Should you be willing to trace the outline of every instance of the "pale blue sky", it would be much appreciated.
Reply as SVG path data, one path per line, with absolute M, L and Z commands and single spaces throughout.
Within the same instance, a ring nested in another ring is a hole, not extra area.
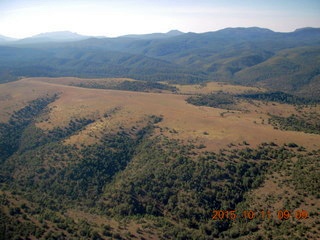
M 228 27 L 244 27 L 257 26 L 271 29 L 275 31 L 287 32 L 303 27 L 320 27 L 320 0 L 314 0 L 210 0 L 166 0 L 160 1 L 148 0 L 53 0 L 0 0 L 0 34 L 12 37 L 22 38 L 34 35 L 42 32 L 61 31 L 67 30 L 86 35 L 103 36 L 116 36 L 137 33 L 166 32 L 173 29 L 177 29 L 184 32 L 202 32 L 213 31 Z

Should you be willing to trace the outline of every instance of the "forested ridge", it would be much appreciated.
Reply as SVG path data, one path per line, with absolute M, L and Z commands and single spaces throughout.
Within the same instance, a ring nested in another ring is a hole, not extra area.
M 293 104 L 302 105 L 306 105 L 319 102 L 319 101 L 308 99 L 301 97 L 299 97 L 279 91 L 275 92 L 257 93 L 240 94 L 236 96 L 243 98 L 256 100 L 269 101 L 281 103 Z
M 277 129 L 292 131 L 299 131 L 307 133 L 320 134 L 320 127 L 319 123 L 314 121 L 314 119 L 306 119 L 293 114 L 291 116 L 287 117 L 275 116 L 271 116 L 270 120 L 269 120 L 272 125 Z
M 166 90 L 172 92 L 176 92 L 177 88 L 171 85 L 156 82 L 138 81 L 123 81 L 119 83 L 114 84 L 106 83 L 102 81 L 89 81 L 89 80 L 86 82 L 76 83 L 72 83 L 71 85 L 79 87 L 89 88 L 100 89 L 122 90 L 129 91 L 147 92 L 149 91 L 159 91 Z
M 152 82 L 159 81 L 168 81 L 172 83 L 200 83 L 210 81 L 221 81 L 235 83 L 242 85 L 253 85 L 264 86 L 273 91 L 282 91 L 310 98 L 316 99 L 319 91 L 319 29 L 312 29 L 308 28 L 289 33 L 278 33 L 267 29 L 253 28 L 229 28 L 218 31 L 199 34 L 191 33 L 174 35 L 163 38 L 123 37 L 116 38 L 88 39 L 74 42 L 58 43 L 54 42 L 40 43 L 25 42 L 0 46 L 0 82 L 6 82 L 19 79 L 23 77 L 57 77 L 72 76 L 90 78 L 125 77 Z
M 220 209 L 228 210 L 235 209 L 239 215 L 250 201 L 249 192 L 258 188 L 268 179 L 268 175 L 276 171 L 287 171 L 292 178 L 286 182 L 303 196 L 308 190 L 308 195 L 318 198 L 316 177 L 318 172 L 308 172 L 308 177 L 304 177 L 307 170 L 315 167 L 318 168 L 316 160 L 320 152 L 307 152 L 303 147 L 293 143 L 281 146 L 271 142 L 262 144 L 255 148 L 250 147 L 249 143 L 243 143 L 243 148 L 234 148 L 232 144 L 228 149 L 222 149 L 218 152 L 198 151 L 206 147 L 194 141 L 173 140 L 161 135 L 153 137 L 152 133 L 159 128 L 158 124 L 163 120 L 161 116 L 147 116 L 144 122 L 144 127 L 139 127 L 128 130 L 123 129 L 113 134 L 105 134 L 98 143 L 86 146 L 66 145 L 62 141 L 94 121 L 94 119 L 77 119 L 70 121 L 68 125 L 45 132 L 33 125 L 36 118 L 48 110 L 47 105 L 59 96 L 55 95 L 31 101 L 29 105 L 14 113 L 7 124 L 2 125 L 3 133 L 13 125 L 20 126 L 18 135 L 2 135 L 2 146 L 11 146 L 1 149 L 3 157 L 0 170 L 1 178 L 1 198 L 2 204 L 0 224 L 2 238 L 9 239 L 35 237 L 39 239 L 102 239 L 108 237 L 120 239 L 131 239 L 130 234 L 125 235 L 109 225 L 93 225 L 83 221 L 77 222 L 65 213 L 70 209 L 79 209 L 103 216 L 121 219 L 134 218 L 149 222 L 149 229 L 139 230 L 138 236 L 146 231 L 157 233 L 160 239 L 203 239 L 240 237 L 248 235 L 263 238 L 267 234 L 257 230 L 266 228 L 263 221 L 252 221 L 244 227 L 241 219 L 234 221 L 229 219 L 212 221 L 212 211 Z M 282 226 L 279 231 L 275 229 L 268 230 L 268 236 L 286 236 L 285 223 L 278 223 Z M 297 229 L 292 225 L 292 235 L 306 233 L 310 227 Z M 21 137 L 27 134 L 34 137 L 28 141 L 21 141 Z M 296 157 L 298 161 L 292 162 Z M 302 173 L 301 166 L 305 169 Z M 299 207 L 299 202 L 294 206 Z
M 204 94 L 196 96 L 192 96 L 187 98 L 186 101 L 191 104 L 198 106 L 206 106 L 219 108 L 230 109 L 236 108 L 233 106 L 236 104 L 237 100 L 235 96 L 222 92 L 216 92 L 218 93 Z
M 1 155 L 0 160 L 3 161 L 10 156 L 19 149 L 19 142 L 22 137 L 23 133 L 26 129 L 39 114 L 46 108 L 48 104 L 54 101 L 57 97 L 57 94 L 52 97 L 48 97 L 37 99 L 33 101 L 27 106 L 18 111 L 13 113 L 8 123 L 1 123 L 0 128 L 0 149 Z

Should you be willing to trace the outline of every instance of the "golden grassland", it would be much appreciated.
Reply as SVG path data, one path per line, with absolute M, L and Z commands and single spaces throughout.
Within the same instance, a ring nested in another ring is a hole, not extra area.
M 99 141 L 100 136 L 106 132 L 111 132 L 122 128 L 129 129 L 134 126 L 138 126 L 148 116 L 152 115 L 163 116 L 163 121 L 157 124 L 161 130 L 156 133 L 165 135 L 171 138 L 186 140 L 194 140 L 205 145 L 205 150 L 214 151 L 224 148 L 231 143 L 238 145 L 244 141 L 254 147 L 263 142 L 273 142 L 280 144 L 294 142 L 309 149 L 320 149 L 320 136 L 315 134 L 308 134 L 300 132 L 275 130 L 268 122 L 268 113 L 285 116 L 298 113 L 295 106 L 276 103 L 265 103 L 257 101 L 242 101 L 238 103 L 239 111 L 234 111 L 188 104 L 185 100 L 191 92 L 211 92 L 215 89 L 235 93 L 245 92 L 256 88 L 217 83 L 209 83 L 202 89 L 197 86 L 179 86 L 180 94 L 134 92 L 113 90 L 89 89 L 72 86 L 67 86 L 73 81 L 86 81 L 85 79 L 69 78 L 29 78 L 14 82 L 0 85 L 0 121 L 7 121 L 11 113 L 21 108 L 29 101 L 47 94 L 60 93 L 59 99 L 49 105 L 50 110 L 47 116 L 37 122 L 37 126 L 44 130 L 49 130 L 57 126 L 66 126 L 72 118 L 89 118 L 97 121 L 87 126 L 83 131 L 69 138 L 65 143 L 76 144 L 89 144 Z M 317 108 L 311 109 L 305 108 L 303 112 L 319 110 Z M 104 118 L 104 114 L 111 111 L 110 116 Z M 109 81 L 124 81 L 112 79 Z
M 295 114 L 301 115 L 320 112 L 320 106 L 297 108 L 291 105 L 267 102 L 242 100 L 238 103 L 237 110 L 230 110 L 200 106 L 189 105 L 185 100 L 191 94 L 208 93 L 216 91 L 222 91 L 232 93 L 242 93 L 250 91 L 265 91 L 263 89 L 218 83 L 209 83 L 205 86 L 197 85 L 175 85 L 178 89 L 178 93 L 152 93 L 81 88 L 69 85 L 76 82 L 84 82 L 88 79 L 68 78 L 29 78 L 18 81 L 0 85 L 0 122 L 6 122 L 12 113 L 22 108 L 29 102 L 37 98 L 58 93 L 60 97 L 49 105 L 49 111 L 38 119 L 36 125 L 46 131 L 58 126 L 66 126 L 70 120 L 78 118 L 89 118 L 95 120 L 84 129 L 65 140 L 65 144 L 89 145 L 99 141 L 102 135 L 109 132 L 116 132 L 120 129 L 142 128 L 149 115 L 163 116 L 163 121 L 157 123 L 156 135 L 162 134 L 170 138 L 205 144 L 206 148 L 198 151 L 218 151 L 223 148 L 228 148 L 232 142 L 231 148 L 242 148 L 247 146 L 244 141 L 254 147 L 264 142 L 274 142 L 280 145 L 290 142 L 296 143 L 303 146 L 309 150 L 320 149 L 320 135 L 274 129 L 268 122 L 269 114 L 284 116 Z M 77 209 L 70 209 L 61 217 L 68 217 L 80 224 L 82 220 L 87 222 L 100 233 L 106 224 L 115 232 L 130 239 L 130 234 L 141 239 L 159 239 L 157 231 L 152 220 L 144 219 L 130 219 L 120 220 L 87 212 Z M 283 173 L 273 172 L 266 180 L 262 186 L 248 193 L 251 197 L 250 210 L 266 209 L 274 212 L 285 208 L 285 201 L 299 197 L 292 186 L 283 184 L 287 178 Z M 319 202 L 312 197 L 305 197 L 305 202 L 299 207 L 311 212 L 320 207 Z M 6 191 L 11 206 L 19 206 L 24 203 L 32 209 L 33 204 Z M 127 81 L 131 79 L 103 79 L 107 82 Z M 30 216 L 31 220 L 38 225 L 40 224 L 36 217 Z M 54 227 L 47 222 L 50 229 L 54 232 Z M 4 211 L 8 212 L 10 208 L 6 207 Z M 314 221 L 308 225 L 313 226 Z M 273 220 L 277 217 L 273 215 Z

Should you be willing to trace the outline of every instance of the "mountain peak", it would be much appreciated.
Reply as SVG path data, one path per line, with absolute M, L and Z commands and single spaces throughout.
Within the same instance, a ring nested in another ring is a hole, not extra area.
M 55 40 L 64 40 L 68 39 L 72 40 L 81 38 L 85 38 L 87 37 L 73 32 L 67 31 L 54 31 L 56 32 L 51 32 L 41 33 L 31 37 L 34 38 L 49 38 Z
M 272 33 L 273 31 L 269 29 L 265 28 L 255 27 L 247 27 L 249 28 L 241 27 L 238 27 L 234 28 L 227 28 L 220 30 L 217 31 L 219 32 L 236 33 Z
M 294 31 L 294 32 L 307 31 L 320 31 L 320 28 L 306 27 L 302 28 L 299 28 Z
M 303 38 L 311 36 L 318 36 L 319 38 L 320 34 L 320 28 L 317 28 L 308 27 L 304 28 L 297 29 L 293 32 L 291 33 L 294 35 L 303 37 Z
M 126 37 L 140 39 L 152 39 L 165 38 L 178 36 L 185 33 L 176 30 L 172 30 L 166 33 L 160 33 L 142 34 L 135 34 L 125 35 L 121 37 Z
M 305 27 L 307 28 L 301 28 L 297 29 L 292 33 L 320 33 L 320 28 Z
M 21 40 L 19 40 L 19 43 L 23 43 L 32 44 L 36 43 L 55 42 L 67 42 L 84 40 L 89 38 L 88 36 L 84 36 L 73 32 L 67 31 L 58 31 L 54 32 L 50 32 L 42 33 L 35 35 L 31 37 L 25 38 Z
M 184 33 L 178 30 L 172 30 L 168 32 L 167 31 L 166 35 L 171 36 L 177 36 L 182 34 Z

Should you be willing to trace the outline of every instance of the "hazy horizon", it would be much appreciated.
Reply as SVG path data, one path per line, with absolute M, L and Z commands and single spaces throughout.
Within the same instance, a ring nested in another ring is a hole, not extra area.
M 88 36 L 98 36 L 115 37 L 130 34 L 145 34 L 159 32 L 163 33 L 176 29 L 183 32 L 193 32 L 198 33 L 214 31 L 230 27 L 251 27 L 255 26 L 272 30 L 276 32 L 290 32 L 302 27 L 320 27 L 320 2 L 315 0 L 275 1 L 255 1 L 251 0 L 239 1 L 232 0 L 227 2 L 223 1 L 217 1 L 201 0 L 195 3 L 189 0 L 185 1 L 180 0 L 172 2 L 166 0 L 162 2 L 141 0 L 136 1 L 130 0 L 117 1 L 113 0 L 108 1 L 96 0 L 89 1 L 61 0 L 52 1 L 46 0 L 5 0 L 0 2 L 0 34 L 6 36 L 20 39 L 33 36 L 41 33 L 61 31 L 69 31 Z
M 178 29 L 172 29 L 166 32 L 156 32 L 136 33 L 131 33 L 115 36 L 104 36 L 90 35 L 86 35 L 78 32 L 74 32 L 66 29 L 65 30 L 61 30 L 48 32 L 40 32 L 33 35 L 19 38 L 15 38 L 10 36 L 5 35 L 0 32 L 0 36 L 11 38 L 17 40 L 21 40 L 27 38 L 35 37 L 39 35 L 45 34 L 56 33 L 63 33 L 63 32 L 67 33 L 71 33 L 80 35 L 86 37 L 98 37 L 115 38 L 124 36 L 129 35 L 139 35 L 158 34 L 164 34 L 168 33 L 172 31 L 178 31 L 184 33 L 195 33 L 199 34 L 203 33 L 219 31 L 224 29 L 233 28 L 255 28 L 268 29 L 275 32 L 280 32 L 282 31 L 274 31 L 273 29 L 258 27 L 260 26 L 252 26 L 250 27 L 228 27 L 220 29 L 210 31 L 202 32 L 185 32 L 181 31 Z M 293 32 L 296 30 L 306 28 L 314 28 L 312 27 L 306 26 L 304 27 L 295 29 L 291 31 L 287 31 L 289 32 Z M 284 33 L 288 33 L 283 31 L 281 32 Z

